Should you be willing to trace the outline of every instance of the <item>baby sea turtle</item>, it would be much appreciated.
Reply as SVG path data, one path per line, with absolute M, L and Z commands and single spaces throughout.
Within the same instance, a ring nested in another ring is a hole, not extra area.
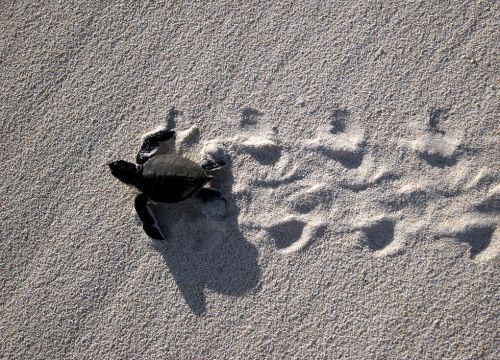
M 145 232 L 151 237 L 158 240 L 166 239 L 150 207 L 150 202 L 165 203 L 174 203 L 183 201 L 194 195 L 198 196 L 205 202 L 217 199 L 224 200 L 219 190 L 203 187 L 214 177 L 206 173 L 226 165 L 224 161 L 207 160 L 200 165 L 191 160 L 172 153 L 171 147 L 165 146 L 169 141 L 175 139 L 175 130 L 162 129 L 146 136 L 136 158 L 136 164 L 121 160 L 110 162 L 109 166 L 113 175 L 124 183 L 134 186 L 142 192 L 135 199 L 135 208 L 142 222 Z

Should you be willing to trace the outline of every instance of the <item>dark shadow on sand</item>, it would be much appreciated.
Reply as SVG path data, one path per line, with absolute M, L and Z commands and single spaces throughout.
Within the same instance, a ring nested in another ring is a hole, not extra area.
M 495 226 L 476 226 L 459 233 L 455 235 L 456 239 L 461 242 L 466 243 L 470 246 L 470 257 L 473 258 L 488 247 L 490 245 L 493 233 L 494 234 Z
M 226 199 L 225 206 L 222 200 L 206 203 L 197 198 L 193 198 L 178 204 L 161 204 L 154 209 L 162 228 L 169 237 L 164 241 L 155 241 L 155 247 L 162 255 L 183 296 L 193 313 L 200 316 L 206 311 L 205 288 L 230 296 L 241 296 L 257 287 L 260 277 L 260 271 L 257 259 L 258 253 L 256 247 L 245 239 L 238 226 L 238 220 L 239 210 L 231 196 L 231 191 L 234 179 L 231 170 L 231 161 L 224 168 L 213 174 L 215 178 L 214 187 L 220 189 Z
M 350 169 L 354 169 L 359 167 L 362 163 L 364 156 L 364 151 L 354 151 L 352 152 L 339 150 L 335 150 L 323 147 L 319 149 L 319 152 L 328 157 L 338 162 L 345 168 Z
M 420 155 L 419 153 L 420 158 L 425 161 L 430 165 L 434 167 L 443 168 L 444 168 L 456 165 L 458 161 L 458 160 L 457 156 L 453 156 L 447 157 L 436 154 L 421 153 Z

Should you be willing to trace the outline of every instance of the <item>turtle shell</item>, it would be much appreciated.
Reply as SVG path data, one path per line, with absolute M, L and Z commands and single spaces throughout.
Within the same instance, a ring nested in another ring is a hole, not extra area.
M 173 155 L 158 155 L 151 158 L 142 165 L 142 180 L 143 178 L 142 190 L 151 200 L 166 203 L 180 202 L 194 195 L 209 179 L 203 169 L 195 162 L 186 158 Z

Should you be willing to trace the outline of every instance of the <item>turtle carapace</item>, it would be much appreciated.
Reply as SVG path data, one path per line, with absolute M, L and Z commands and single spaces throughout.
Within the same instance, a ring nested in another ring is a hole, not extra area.
M 206 201 L 217 199 L 223 199 L 221 193 L 217 190 L 204 187 L 213 177 L 206 173 L 225 165 L 224 161 L 215 162 L 211 159 L 200 165 L 189 159 L 172 153 L 171 147 L 163 146 L 168 142 L 175 139 L 175 131 L 163 129 L 146 136 L 136 158 L 136 164 L 121 160 L 110 162 L 109 166 L 112 174 L 121 181 L 135 187 L 141 192 L 135 199 L 135 208 L 142 222 L 145 232 L 151 237 L 158 240 L 166 239 L 149 205 L 150 201 L 160 203 L 174 203 L 183 201 L 195 195 Z

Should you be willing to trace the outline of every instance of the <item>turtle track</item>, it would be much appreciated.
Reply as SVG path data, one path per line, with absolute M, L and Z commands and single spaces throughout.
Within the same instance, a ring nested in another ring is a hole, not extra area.
M 271 128 L 263 129 L 257 120 L 266 114 L 253 108 L 245 108 L 242 112 L 243 134 L 230 140 L 235 166 L 252 175 L 236 178 L 234 196 L 245 200 L 246 211 L 242 210 L 241 224 L 257 231 L 256 240 L 261 246 L 283 254 L 302 252 L 315 246 L 324 246 L 325 241 L 331 246 L 346 247 L 352 251 L 362 251 L 375 257 L 394 256 L 404 253 L 406 248 L 451 242 L 456 244 L 453 251 L 465 251 L 463 255 L 478 263 L 491 259 L 500 253 L 498 222 L 498 170 L 491 168 L 477 168 L 473 162 L 462 160 L 464 147 L 458 135 L 446 127 L 450 114 L 446 108 L 433 108 L 424 117 L 425 121 L 413 130 L 413 138 L 397 140 L 395 145 L 401 152 L 390 159 L 380 158 L 379 150 L 381 146 L 368 137 L 359 114 L 346 107 L 336 107 L 326 115 L 325 126 L 319 127 L 311 137 L 304 139 L 300 145 L 302 149 L 300 156 L 293 156 L 290 149 L 298 144 L 282 143 Z M 417 178 L 401 171 L 397 164 L 402 161 L 421 162 L 424 172 Z M 435 222 L 436 218 L 445 218 L 448 213 L 455 221 Z M 262 215 L 246 218 L 245 212 Z M 252 193 L 253 186 L 261 190 Z M 262 161 L 265 157 L 273 161 Z

